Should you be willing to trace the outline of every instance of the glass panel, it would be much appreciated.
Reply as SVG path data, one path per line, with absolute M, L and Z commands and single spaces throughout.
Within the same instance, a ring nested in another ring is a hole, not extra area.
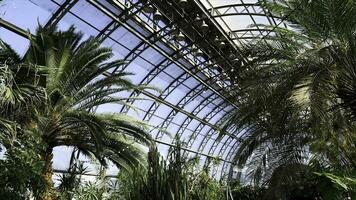
M 230 143 L 231 146 L 228 147 L 224 153 L 222 157 L 227 159 L 229 158 L 227 158 L 231 150 L 232 151 L 235 147 L 233 145 L 236 144 L 236 139 L 234 142 L 233 141 L 231 145 Z
M 112 48 L 112 49 L 114 52 L 116 58 L 119 59 L 124 59 L 125 56 L 129 54 L 130 50 L 120 44 L 119 44 L 115 41 L 109 38 L 107 38 L 107 39 L 103 41 L 103 45 L 108 47 Z
M 177 65 L 173 63 L 171 64 L 164 69 L 164 71 L 165 73 L 171 75 L 169 76 L 177 77 L 181 76 L 184 72 L 185 73 L 182 69 L 177 66 Z
M 195 87 L 199 84 L 200 84 L 195 78 L 191 77 L 185 81 L 184 84 L 185 85 L 190 89 L 196 88 Z
M 203 153 L 208 154 L 209 154 L 209 149 L 210 151 L 211 147 L 215 141 L 215 139 L 209 139 L 207 143 L 207 144 L 203 150 Z
M 175 136 L 180 127 L 180 125 L 178 124 L 170 123 L 170 124 L 167 129 L 167 130 L 172 136 L 173 138 Z
M 193 131 L 192 131 L 189 129 L 185 129 L 183 130 L 182 128 L 183 133 L 181 137 L 181 141 L 184 141 L 185 143 L 189 140 L 191 135 L 192 135 Z
M 165 118 L 168 116 L 168 115 L 172 110 L 173 109 L 163 104 L 161 104 L 157 109 L 155 113 L 155 115 Z
M 65 30 L 72 25 L 73 25 L 76 27 L 77 31 L 80 31 L 86 35 L 86 38 L 83 39 L 85 39 L 89 37 L 90 36 L 94 36 L 98 34 L 99 32 L 99 30 L 82 20 L 69 13 L 67 14 L 66 14 L 60 22 L 59 21 L 60 27 L 59 27 L 62 31 L 64 27 L 64 31 Z
M 122 45 L 129 49 L 133 49 L 141 43 L 141 40 L 139 39 L 133 34 L 126 29 L 127 28 L 121 27 L 119 27 L 109 36 L 119 42 Z
M 135 101 L 133 105 L 134 107 L 139 108 L 145 111 L 149 111 L 148 110 L 154 102 L 153 100 L 149 98 L 145 95 L 144 94 L 140 94 L 137 98 L 142 98 L 138 100 L 135 100 Z
M 225 143 L 228 138 L 230 137 L 226 136 L 222 139 L 222 141 L 217 141 L 218 143 L 218 145 L 214 152 L 210 153 L 213 154 L 215 156 L 219 156 L 220 151 L 225 144 Z M 225 141 L 223 141 L 224 139 L 225 139 Z
M 170 132 L 171 136 L 167 134 L 163 134 L 163 135 L 161 140 L 166 143 L 172 144 L 173 142 L 174 135 L 175 134 L 171 133 Z
M 116 176 L 118 174 L 119 170 L 117 166 L 112 163 L 110 163 L 107 168 L 106 174 L 110 176 Z
M 179 88 L 183 88 L 179 86 L 173 90 L 166 98 L 166 100 L 170 102 L 175 105 L 183 98 L 186 96 L 186 92 L 184 92 Z
M 198 126 L 198 125 L 202 123 L 194 119 L 189 123 L 189 124 L 187 128 L 194 131 Z
M 209 113 L 213 110 L 209 107 L 209 104 L 205 106 L 197 115 L 198 117 L 203 118 Z
M 161 124 L 161 123 L 165 120 L 157 116 L 153 115 L 150 121 L 149 122 L 151 125 L 156 126 Z
M 138 108 L 139 109 L 133 110 L 135 109 L 130 109 L 127 114 L 133 117 L 138 119 L 143 120 L 146 114 L 146 112 L 145 112 Z
M 0 39 L 11 46 L 11 48 L 15 50 L 20 56 L 23 56 L 26 52 L 29 46 L 29 40 L 26 39 L 4 28 L 0 28 Z
M 180 112 L 178 113 L 177 113 L 173 120 L 174 123 L 178 124 L 182 124 L 183 122 L 187 117 L 188 116 Z
M 165 158 L 166 158 L 168 153 L 169 147 L 168 145 L 160 144 L 158 144 L 157 147 L 158 150 L 161 155 Z
M 222 111 L 214 115 L 214 117 L 212 117 L 212 118 L 209 122 L 213 124 L 217 123 L 219 119 L 220 120 L 223 116 L 222 113 L 225 113 Z
M 112 104 L 107 104 L 101 105 L 96 108 L 96 112 L 101 113 L 107 113 L 116 112 L 120 112 L 120 110 L 121 110 L 123 106 L 119 104 L 115 104 L 111 103 Z
M 104 27 L 112 21 L 108 16 L 103 13 L 87 2 L 85 1 L 80 1 L 74 5 L 71 10 L 71 12 L 75 14 L 79 17 L 83 19 L 83 20 L 96 27 L 96 28 L 100 30 L 104 29 Z
M 159 64 L 162 60 L 164 60 L 165 57 L 154 49 L 150 47 L 145 50 L 145 51 L 141 53 L 141 56 L 147 60 L 151 63 L 155 65 Z
M 204 140 L 205 136 L 206 135 L 200 134 L 199 133 L 193 143 L 192 147 L 190 147 L 194 150 L 198 151 L 198 150 L 200 146 L 202 141 Z
M 147 37 L 151 35 L 152 33 L 146 30 L 140 26 L 132 20 L 128 20 L 126 23 L 132 28 L 142 35 L 142 36 Z
M 195 108 L 201 104 L 201 102 L 196 100 L 192 100 L 194 101 L 190 101 L 184 108 L 184 110 L 188 111 L 189 112 L 193 111 Z
M 0 10 L 1 18 L 12 23 L 17 26 L 22 28 L 25 30 L 30 30 L 33 34 L 39 24 L 45 25 L 48 20 L 51 16 L 51 13 L 55 11 L 58 7 L 53 3 L 49 1 L 41 1 L 37 0 L 33 1 L 27 0 L 6 0 L 1 3 Z
M 61 146 L 59 147 L 55 147 L 53 150 L 53 167 L 54 169 L 63 170 L 68 170 L 70 163 L 70 159 L 73 149 L 72 147 Z
M 164 73 L 161 73 L 153 79 L 149 84 L 150 85 L 157 87 L 159 89 L 163 90 L 168 87 L 169 83 L 174 80 L 173 79 L 173 78 L 169 76 Z

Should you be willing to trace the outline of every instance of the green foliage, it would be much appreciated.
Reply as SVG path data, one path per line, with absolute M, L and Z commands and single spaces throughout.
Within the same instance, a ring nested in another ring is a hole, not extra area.
M 73 199 L 74 196 L 77 189 L 82 187 L 81 180 L 81 174 L 87 173 L 86 172 L 86 168 L 83 167 L 83 163 L 78 162 L 78 161 L 79 160 L 75 159 L 74 154 L 75 152 L 73 151 L 71 159 L 72 158 L 73 159 L 67 173 L 60 175 L 58 180 L 60 183 L 58 187 L 56 188 L 59 194 L 59 198 L 60 200 L 64 200 Z
M 231 193 L 234 200 L 242 200 L 273 199 L 285 199 L 302 200 L 309 199 L 332 200 L 344 200 L 349 198 L 347 197 L 355 198 L 355 181 L 353 178 L 341 177 L 328 173 L 313 173 L 308 166 L 298 166 L 299 169 L 294 169 L 293 174 L 284 174 L 285 169 L 281 168 L 277 169 L 271 179 L 268 186 L 262 187 L 249 185 L 241 186 L 237 181 L 230 183 L 232 189 Z M 294 166 L 287 166 L 290 168 Z
M 19 157 L 15 154 L 7 154 L 7 162 L 17 161 L 19 166 L 28 166 L 28 159 L 32 159 L 36 162 L 44 162 L 41 172 L 46 184 L 46 191 L 37 198 L 43 199 L 54 199 L 56 195 L 52 181 L 52 170 L 53 148 L 60 146 L 69 146 L 76 147 L 82 153 L 97 160 L 105 166 L 108 160 L 127 170 L 140 165 L 144 165 L 145 157 L 139 145 L 147 145 L 151 143 L 146 124 L 122 114 L 94 112 L 96 108 L 106 104 L 118 104 L 125 105 L 126 99 L 113 94 L 129 90 L 143 90 L 148 86 L 137 86 L 133 84 L 125 77 L 130 74 L 119 71 L 110 74 L 106 71 L 112 71 L 122 65 L 124 61 L 118 60 L 109 61 L 113 55 L 111 49 L 100 46 L 100 42 L 94 38 L 90 38 L 82 42 L 83 35 L 79 33 L 72 27 L 65 31 L 59 31 L 54 27 L 43 28 L 39 27 L 35 36 L 30 38 L 30 46 L 23 59 L 6 44 L 0 41 L 0 142 L 6 147 L 8 152 L 13 152 L 30 150 L 28 143 L 33 141 L 20 141 L 21 148 L 11 144 L 18 138 L 23 138 L 27 135 L 37 138 L 36 143 L 43 148 L 36 151 L 36 156 L 31 154 Z
M 178 143 L 176 148 L 173 148 L 169 155 L 169 159 L 166 161 L 162 160 L 155 147 L 152 147 L 149 153 L 147 170 L 143 169 L 137 169 L 131 174 L 123 172 L 119 173 L 119 182 L 121 195 L 122 199 L 129 200 L 140 200 L 144 199 L 167 200 L 179 199 L 184 200 L 227 199 L 226 190 L 217 182 L 210 177 L 207 170 L 201 170 L 197 165 L 196 159 L 189 160 L 181 155 L 180 144 Z
M 136 168 L 132 174 L 124 174 L 120 175 L 120 183 L 123 187 L 123 195 L 124 199 L 131 200 L 148 199 L 146 200 L 155 199 L 168 199 L 182 199 L 186 198 L 187 192 L 187 178 L 183 171 L 183 163 L 181 160 L 180 154 L 176 151 L 171 153 L 169 165 L 165 161 L 161 159 L 156 147 L 152 146 L 150 150 L 148 157 L 148 165 L 147 169 L 143 168 Z
M 232 199 L 235 200 L 254 200 L 263 199 L 264 194 L 266 189 L 265 188 L 261 188 L 257 186 L 256 187 L 250 186 L 241 186 L 237 183 L 232 183 L 232 191 L 231 189 Z
M 349 197 L 352 199 L 356 198 L 356 180 L 355 178 L 338 176 L 334 174 L 333 174 L 325 172 L 321 173 L 316 173 L 314 174 L 318 175 L 321 181 L 322 195 L 326 200 L 339 199 L 341 200 Z M 334 185 L 331 188 L 330 185 Z
M 31 194 L 33 194 L 36 196 L 40 195 L 47 186 L 45 181 L 42 175 L 42 170 L 45 163 L 39 159 L 40 146 L 38 146 L 38 138 L 34 138 L 29 135 L 24 138 L 21 138 L 21 143 L 18 141 L 20 138 L 13 142 L 14 147 L 7 149 L 5 153 L 5 158 L 0 161 L 0 169 L 1 167 L 0 176 L 0 195 L 1 199 L 21 200 L 30 198 Z
M 92 181 L 88 181 L 82 182 L 74 188 L 73 188 L 69 191 L 64 191 L 59 193 L 59 195 L 58 199 L 63 200 L 75 199 L 76 200 L 121 200 L 120 193 L 120 188 L 118 187 L 116 179 L 111 179 L 107 177 L 106 178 L 104 174 L 102 174 L 98 177 L 96 177 L 96 179 Z
M 190 177 L 189 186 L 190 186 L 189 193 L 189 198 L 187 199 L 196 200 L 213 199 L 220 200 L 227 199 L 226 197 L 225 188 L 218 182 L 212 179 L 205 171 L 202 171 L 198 174 L 193 175 L 193 177 Z
M 76 191 L 75 190 L 74 197 L 76 199 L 97 200 L 99 199 L 102 200 L 108 199 L 110 198 L 105 198 L 105 191 L 106 193 L 105 187 L 104 185 L 100 185 L 104 183 L 97 182 L 93 183 L 91 182 L 87 182 Z M 110 199 L 112 199 L 111 197 Z
M 271 11 L 273 15 L 286 19 L 286 23 L 294 29 L 278 27 L 262 41 L 259 39 L 248 44 L 243 48 L 244 54 L 248 56 L 249 64 L 239 67 L 239 99 L 234 101 L 239 105 L 234 114 L 227 121 L 225 128 L 238 132 L 245 130 L 248 134 L 238 149 L 235 159 L 240 168 L 247 167 L 247 172 L 244 178 L 245 183 L 249 183 L 260 186 L 268 186 L 271 191 L 281 191 L 280 184 L 294 185 L 300 171 L 297 166 L 307 166 L 309 172 L 316 171 L 329 171 L 350 174 L 355 170 L 356 134 L 355 111 L 354 100 L 356 96 L 356 62 L 356 39 L 355 35 L 356 27 L 356 5 L 354 1 L 332 0 L 282 0 L 272 1 L 259 1 L 263 7 Z M 317 169 L 312 163 L 318 163 Z M 265 29 L 272 29 L 269 25 Z

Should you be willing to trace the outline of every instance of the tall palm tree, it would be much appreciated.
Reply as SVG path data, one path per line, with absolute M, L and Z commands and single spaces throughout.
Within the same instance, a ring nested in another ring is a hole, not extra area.
M 136 86 L 126 79 L 127 73 L 119 72 L 108 74 L 106 72 L 116 68 L 124 63 L 120 60 L 109 61 L 113 54 L 110 48 L 101 47 L 97 39 L 90 38 L 82 42 L 83 36 L 72 27 L 65 31 L 57 31 L 55 27 L 45 28 L 39 27 L 36 36 L 30 38 L 30 47 L 23 58 L 19 57 L 6 43 L 1 43 L 0 56 L 2 87 L 0 91 L 2 93 L 0 113 L 3 118 L 2 122 L 9 122 L 18 125 L 17 134 L 29 134 L 38 136 L 39 144 L 43 146 L 40 153 L 40 159 L 46 163 L 42 172 L 48 186 L 39 199 L 56 199 L 52 181 L 52 171 L 53 148 L 59 146 L 70 146 L 75 147 L 85 154 L 96 158 L 100 163 L 105 165 L 108 160 L 126 169 L 142 163 L 144 155 L 137 144 L 147 145 L 151 141 L 145 124 L 128 116 L 111 113 L 98 113 L 94 111 L 96 107 L 109 103 L 124 104 L 126 99 L 114 94 L 128 90 L 142 90 L 147 86 Z M 2 123 L 6 128 L 8 123 Z
M 276 28 L 265 26 L 273 32 L 262 40 L 257 40 L 247 45 L 244 50 L 249 56 L 249 65 L 244 66 L 239 69 L 240 82 L 238 83 L 241 87 L 240 98 L 237 102 L 240 106 L 224 126 L 232 128 L 236 131 L 247 130 L 248 134 L 241 145 L 236 156 L 236 162 L 242 167 L 249 163 L 249 180 L 256 180 L 257 184 L 267 184 L 271 178 L 275 169 L 281 170 L 283 166 L 292 170 L 291 163 L 300 166 L 316 160 L 325 167 L 347 171 L 354 171 L 356 164 L 354 159 L 356 150 L 355 104 L 354 100 L 356 96 L 356 21 L 356 3 L 352 0 L 264 0 L 259 2 L 261 6 L 271 11 L 273 15 L 285 20 L 290 28 Z

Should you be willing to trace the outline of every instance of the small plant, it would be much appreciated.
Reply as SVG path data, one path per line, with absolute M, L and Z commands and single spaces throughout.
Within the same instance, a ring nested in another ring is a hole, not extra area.
M 199 200 L 215 199 L 220 200 L 228 199 L 226 193 L 226 188 L 222 187 L 220 183 L 212 179 L 208 174 L 209 172 L 208 167 L 200 169 L 196 158 L 188 159 L 182 155 L 179 141 L 178 143 L 170 150 L 167 161 L 163 160 L 157 151 L 156 147 L 152 146 L 149 153 L 147 170 L 143 168 L 134 170 L 132 174 L 125 172 L 121 172 L 119 175 L 119 184 L 122 198 L 128 200 Z

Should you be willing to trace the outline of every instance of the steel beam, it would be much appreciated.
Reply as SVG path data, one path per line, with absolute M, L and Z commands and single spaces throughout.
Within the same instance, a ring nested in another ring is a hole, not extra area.
M 11 23 L 0 18 L 0 27 L 2 27 L 19 35 L 25 38 L 27 38 L 30 36 L 35 37 L 32 34 L 12 24 Z M 210 157 L 214 157 L 211 155 L 205 154 L 191 149 L 182 147 L 182 150 L 188 151 L 194 153 L 204 156 Z M 166 145 L 175 147 L 175 145 L 171 144 L 158 140 L 154 140 L 155 142 Z M 147 93 L 144 91 L 140 91 L 144 94 L 152 98 L 157 98 L 153 95 L 154 96 L 150 96 L 153 94 Z M 68 173 L 68 171 L 58 170 L 55 171 L 58 173 Z M 231 162 L 222 158 L 217 158 L 226 162 Z M 90 176 L 90 174 L 84 174 L 82 175 L 86 175 Z M 109 75 L 108 73 L 107 75 Z
M 237 107 L 237 105 L 235 104 L 226 97 L 220 92 L 206 83 L 201 78 L 194 74 L 187 68 L 183 65 L 175 60 L 176 59 L 171 57 L 159 47 L 155 44 L 148 40 L 142 35 L 137 31 L 127 24 L 125 24 L 122 20 L 118 18 L 112 13 L 102 5 L 102 4 L 95 0 L 86 0 L 109 17 L 115 20 L 132 33 L 137 37 L 148 44 L 150 46 L 158 52 L 166 57 L 170 60 L 187 73 L 203 84 L 208 88 L 221 96 L 221 98 L 228 102 Z

